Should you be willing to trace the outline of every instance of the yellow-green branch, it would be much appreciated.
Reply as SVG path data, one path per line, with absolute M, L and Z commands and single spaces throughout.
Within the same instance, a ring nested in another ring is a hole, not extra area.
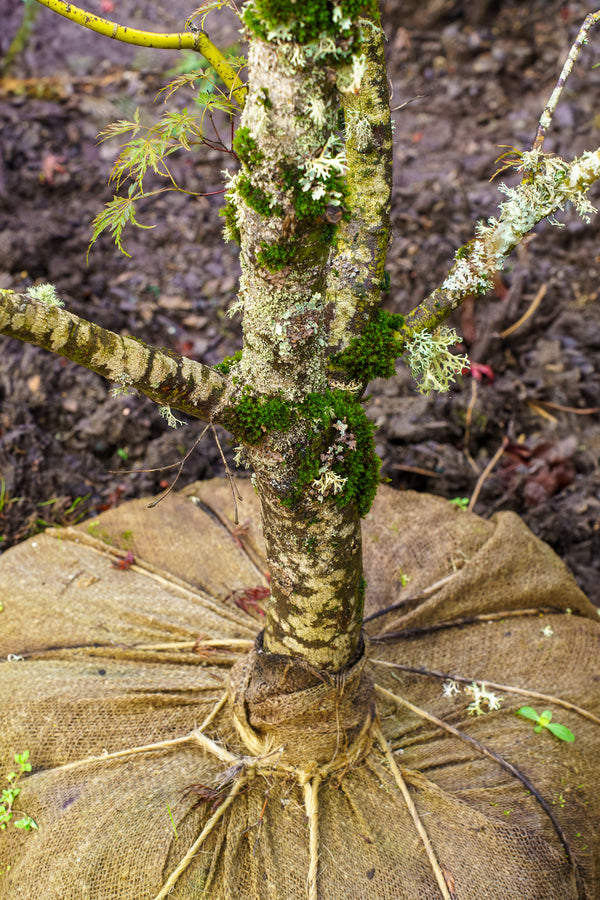
M 243 108 L 246 92 L 246 88 L 235 70 L 227 61 L 221 52 L 210 40 L 204 32 L 156 33 L 139 30 L 104 19 L 62 0 L 36 0 L 41 4 L 74 22 L 107 37 L 133 45 L 164 49 L 193 50 L 200 53 L 212 66 L 229 89 L 239 106 Z

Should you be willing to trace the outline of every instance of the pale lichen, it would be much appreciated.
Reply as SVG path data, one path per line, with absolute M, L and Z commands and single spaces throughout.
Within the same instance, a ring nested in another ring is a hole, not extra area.
M 29 287 L 26 292 L 27 296 L 35 300 L 43 301 L 45 303 L 50 306 L 60 307 L 64 307 L 64 302 L 58 297 L 55 286 L 49 283 L 43 283 L 39 285 Z
M 443 392 L 447 391 L 451 382 L 464 368 L 469 367 L 468 357 L 461 355 L 453 355 L 448 348 L 460 343 L 460 339 L 454 330 L 442 325 L 433 335 L 427 331 L 421 331 L 413 336 L 407 346 L 408 359 L 407 363 L 413 376 L 417 382 L 419 392 L 428 393 L 433 390 Z
M 347 108 L 345 114 L 345 126 L 346 140 L 354 142 L 356 149 L 360 152 L 367 150 L 372 141 L 373 133 L 371 125 L 368 118 L 358 110 L 351 108 Z

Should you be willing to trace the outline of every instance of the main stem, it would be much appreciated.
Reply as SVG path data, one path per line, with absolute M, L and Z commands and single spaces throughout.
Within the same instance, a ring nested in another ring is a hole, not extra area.
M 372 432 L 358 401 L 362 386 L 328 382 L 328 354 L 332 339 L 339 348 L 339 338 L 329 335 L 336 312 L 332 307 L 331 274 L 340 251 L 338 223 L 346 216 L 345 149 L 339 130 L 340 89 L 357 92 L 368 55 L 375 43 L 381 65 L 381 32 L 375 25 L 353 26 L 353 52 L 348 53 L 348 26 L 345 42 L 330 38 L 304 43 L 292 39 L 298 21 L 281 27 L 285 40 L 266 40 L 253 33 L 249 53 L 249 92 L 234 145 L 242 164 L 228 191 L 228 225 L 240 241 L 242 272 L 240 295 L 244 319 L 243 357 L 231 367 L 231 379 L 239 384 L 237 402 L 226 424 L 240 442 L 240 457 L 254 469 L 254 483 L 260 499 L 272 593 L 262 645 L 266 651 L 301 658 L 321 669 L 338 672 L 356 657 L 360 639 L 364 596 L 360 520 L 366 509 L 365 495 L 374 492 L 378 462 L 374 452 Z M 361 278 L 360 298 L 365 299 L 365 259 L 375 269 L 371 282 L 381 281 L 382 257 L 372 249 L 361 260 L 358 236 L 355 247 Z M 360 302 L 349 293 L 345 298 L 346 322 L 353 319 L 351 304 Z M 342 66 L 339 61 L 338 46 L 346 48 Z M 366 317 L 353 317 L 363 326 Z M 370 147 L 379 156 L 380 147 Z

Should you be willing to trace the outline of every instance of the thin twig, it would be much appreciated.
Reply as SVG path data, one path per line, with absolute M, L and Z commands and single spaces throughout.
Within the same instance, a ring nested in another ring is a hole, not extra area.
M 216 431 L 211 421 L 209 424 L 212 429 L 225 469 L 225 472 L 229 482 L 232 494 L 234 506 L 234 524 L 239 525 L 239 519 L 238 510 L 236 498 L 242 503 L 243 499 L 238 489 L 235 481 L 235 477 L 229 466 L 225 457 Z
M 482 487 L 485 481 L 503 454 L 505 449 L 509 442 L 508 438 L 504 436 L 500 447 L 496 452 L 480 475 L 478 479 L 474 490 L 467 508 L 468 511 L 472 511 L 477 500 Z
M 458 572 L 454 572 L 426 588 L 418 594 L 409 596 L 391 605 L 373 613 L 363 619 L 364 624 L 403 607 L 410 602 L 414 602 L 420 600 L 425 599 L 436 593 L 450 581 L 457 576 Z
M 442 896 L 446 900 L 451 900 L 451 896 L 444 876 L 431 842 L 420 817 L 388 743 L 379 727 L 375 728 L 375 734 L 384 753 L 393 776 L 404 800 L 423 845 L 430 865 L 432 869 Z
M 506 329 L 499 334 L 499 337 L 503 339 L 507 337 L 517 330 L 535 311 L 544 297 L 547 291 L 547 284 L 543 284 L 540 288 L 527 310 L 519 319 Z
M 180 476 L 186 461 L 197 446 L 210 426 L 209 422 L 203 430 L 183 459 L 179 464 L 178 472 L 168 489 L 158 498 L 150 503 L 147 508 L 155 508 L 173 489 Z
M 577 408 L 566 406 L 553 402 L 542 400 L 538 400 L 537 403 L 541 406 L 546 406 L 559 411 L 582 415 L 592 415 L 600 412 L 600 407 L 584 408 Z
M 512 686 L 488 681 L 481 682 L 481 679 L 469 678 L 441 672 L 378 659 L 370 657 L 369 662 L 373 664 L 396 669 L 443 680 L 450 680 L 466 684 L 472 684 L 478 681 L 493 689 L 537 699 L 560 706 L 568 710 L 576 713 L 600 726 L 600 719 L 589 711 L 570 702 L 555 696 Z
M 414 466 L 402 464 L 394 464 L 390 467 L 395 470 L 418 474 L 423 475 L 427 477 L 440 477 L 441 473 L 432 470 Z
M 104 762 L 109 760 L 147 752 L 153 752 L 198 740 L 198 734 L 210 724 L 227 701 L 228 693 L 226 690 L 199 727 L 181 737 L 113 752 L 86 758 L 62 765 L 54 768 L 53 771 L 65 771 L 91 763 Z
M 474 748 L 478 753 L 489 758 L 510 774 L 517 778 L 536 799 L 550 820 L 563 847 L 574 874 L 577 886 L 579 900 L 584 900 L 586 894 L 577 862 L 573 855 L 567 838 L 550 805 L 525 775 L 511 763 L 482 743 L 454 726 L 418 707 L 403 698 L 376 684 L 375 689 L 379 695 L 405 707 L 420 717 L 453 735 Z
M 500 620 L 507 618 L 525 616 L 538 616 L 542 613 L 560 613 L 564 610 L 554 607 L 539 607 L 519 610 L 510 610 L 501 612 L 464 617 L 444 622 L 438 622 L 427 625 L 410 628 L 395 632 L 383 633 L 373 636 L 368 636 L 367 639 L 372 642 L 382 642 L 402 638 L 411 637 L 455 627 L 459 627 L 469 624 L 483 623 Z
M 471 382 L 471 395 L 468 406 L 466 411 L 465 420 L 464 451 L 465 455 L 475 474 L 479 476 L 480 471 L 469 450 L 470 436 L 470 432 L 472 421 L 472 416 L 477 397 L 478 389 L 477 382 L 474 377 Z
M 536 402 L 532 400 L 527 400 L 527 406 L 535 413 L 550 422 L 555 423 L 558 421 L 557 417 L 553 415 L 546 410 Z
M 600 19 L 600 10 L 586 16 L 575 41 L 570 50 L 556 85 L 541 116 L 532 149 L 541 150 L 546 132 L 550 125 L 561 93 L 582 47 L 587 41 L 587 33 Z

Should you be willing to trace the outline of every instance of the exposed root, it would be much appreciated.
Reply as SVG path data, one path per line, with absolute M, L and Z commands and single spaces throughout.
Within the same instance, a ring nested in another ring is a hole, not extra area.
M 375 733 L 399 789 L 402 795 L 423 845 L 429 862 L 434 874 L 444 900 L 452 900 L 444 875 L 421 819 L 411 797 L 406 784 L 395 760 L 392 751 L 379 726 L 376 727 Z
M 411 703 L 402 697 L 376 684 L 375 689 L 379 695 L 409 709 L 421 718 L 428 721 L 470 745 L 482 755 L 492 760 L 514 777 L 518 779 L 535 798 L 550 820 L 559 840 L 563 847 L 574 874 L 577 886 L 579 900 L 585 900 L 585 890 L 577 861 L 574 856 L 567 838 L 550 805 L 523 773 L 513 765 L 495 752 L 478 741 L 455 727 Z
M 584 708 L 556 696 L 504 684 L 497 683 L 484 679 L 485 686 L 496 690 L 541 700 L 545 702 L 560 706 L 589 720 L 596 724 L 600 725 L 600 718 Z M 370 663 L 426 676 L 433 677 L 443 680 L 451 680 L 465 684 L 470 684 L 483 681 L 479 678 L 470 678 L 412 666 L 371 658 Z

